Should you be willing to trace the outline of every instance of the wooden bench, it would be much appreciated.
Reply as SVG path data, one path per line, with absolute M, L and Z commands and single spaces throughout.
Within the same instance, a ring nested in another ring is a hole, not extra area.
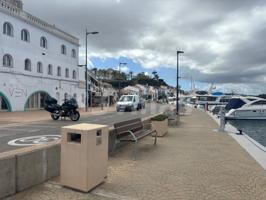
M 135 142 L 133 150 L 134 159 L 136 159 L 137 153 L 137 144 L 139 140 L 153 133 L 155 133 L 154 141 L 154 145 L 156 145 L 157 141 L 157 134 L 156 130 L 153 130 L 145 128 L 146 127 L 143 123 L 140 118 L 136 118 L 136 119 L 129 120 L 117 123 L 114 124 L 115 131 L 116 135 L 116 139 L 120 141 L 121 142 Z

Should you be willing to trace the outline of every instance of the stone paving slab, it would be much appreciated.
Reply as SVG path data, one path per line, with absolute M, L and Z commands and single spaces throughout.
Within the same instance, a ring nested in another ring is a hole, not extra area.
M 133 145 L 128 145 L 117 152 L 114 156 L 109 159 L 108 176 L 105 182 L 89 193 L 82 193 L 66 188 L 60 186 L 58 179 L 52 180 L 6 199 L 9 200 L 67 200 L 74 199 L 83 200 L 96 199 L 103 200 L 107 199 L 128 200 L 173 200 L 177 199 L 184 200 L 266 200 L 266 173 L 233 138 L 226 134 L 217 133 L 213 131 L 217 126 L 213 120 L 203 112 L 195 110 L 191 115 L 181 117 L 181 122 L 179 128 L 170 128 L 168 134 L 164 137 L 158 139 L 158 144 L 155 148 L 153 145 L 153 138 L 146 138 L 139 144 L 139 155 L 136 161 L 132 160 L 131 150 Z

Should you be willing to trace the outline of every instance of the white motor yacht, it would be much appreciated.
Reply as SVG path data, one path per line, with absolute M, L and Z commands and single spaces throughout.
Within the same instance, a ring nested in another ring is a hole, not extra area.
M 228 112 L 226 114 L 225 118 L 229 120 L 261 120 L 261 119 L 265 120 L 266 118 L 266 99 L 259 98 L 255 97 L 238 97 L 236 98 L 232 98 L 229 102 L 225 108 Z
M 218 96 L 212 95 L 197 95 L 196 105 L 199 106 L 205 106 L 207 104 L 210 106 L 222 105 L 226 105 L 232 97 L 231 95 L 222 95 Z

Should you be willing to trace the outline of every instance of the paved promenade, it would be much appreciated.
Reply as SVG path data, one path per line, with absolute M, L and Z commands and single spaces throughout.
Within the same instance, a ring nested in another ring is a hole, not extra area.
M 177 199 L 184 200 L 266 200 L 266 173 L 246 151 L 240 147 L 234 139 L 228 135 L 212 132 L 217 126 L 215 122 L 203 112 L 195 110 L 189 115 L 181 117 L 181 122 L 179 127 L 169 129 L 169 133 L 163 138 L 159 138 L 157 147 L 152 146 L 153 138 L 146 138 L 139 144 L 139 156 L 136 162 L 131 159 L 131 154 L 132 146 L 129 145 L 121 149 L 114 156 L 109 159 L 108 177 L 106 182 L 87 194 L 61 187 L 57 179 L 52 180 L 9 198 L 8 200 L 93 200 L 109 200 L 113 199 L 126 200 L 173 200 Z

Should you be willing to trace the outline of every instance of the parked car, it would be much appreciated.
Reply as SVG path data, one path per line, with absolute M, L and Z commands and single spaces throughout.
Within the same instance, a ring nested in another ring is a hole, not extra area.
M 118 112 L 121 111 L 131 111 L 138 110 L 139 108 L 139 101 L 140 103 L 139 96 L 137 95 L 122 95 L 117 103 L 116 108 L 116 109 Z

